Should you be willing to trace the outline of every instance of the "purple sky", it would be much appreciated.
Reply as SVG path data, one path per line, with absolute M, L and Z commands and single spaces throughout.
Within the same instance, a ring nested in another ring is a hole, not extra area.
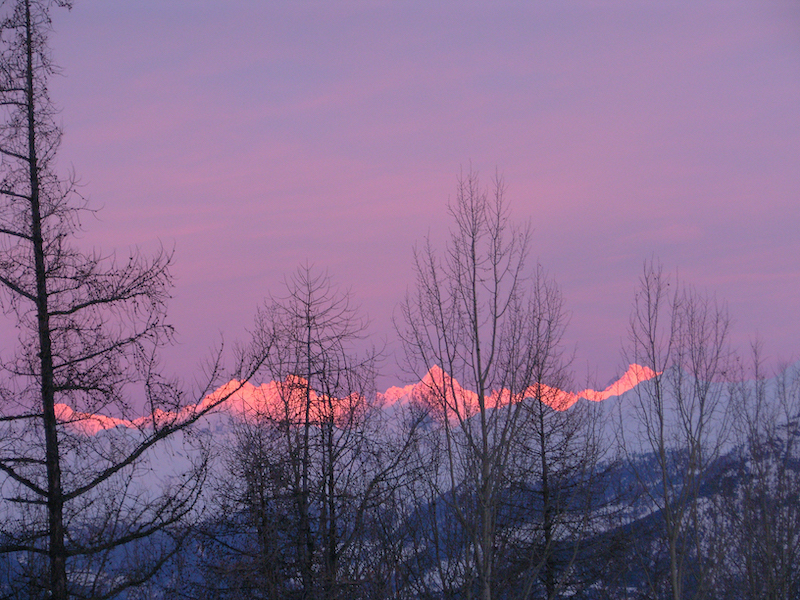
M 57 11 L 52 46 L 65 75 L 51 85 L 65 128 L 60 164 L 74 167 L 101 222 L 88 222 L 84 242 L 104 248 L 175 246 L 177 285 L 170 311 L 181 343 L 167 354 L 169 369 L 187 376 L 223 331 L 227 340 L 243 339 L 259 302 L 305 259 L 330 272 L 341 286 L 349 286 L 373 321 L 373 330 L 393 344 L 392 312 L 413 280 L 412 248 L 429 230 L 440 241 L 448 224 L 445 207 L 461 167 L 474 166 L 488 184 L 496 168 L 504 175 L 514 216 L 535 226 L 533 253 L 560 284 L 572 315 L 567 342 L 577 346 L 575 367 L 579 381 L 590 371 L 601 386 L 622 369 L 620 348 L 642 262 L 653 254 L 689 282 L 727 301 L 735 323 L 733 342 L 742 347 L 758 332 L 772 360 L 798 358 L 800 254 L 800 4 L 789 0 L 517 2 L 291 2 L 186 0 L 121 2 L 78 0 L 72 12 Z M 385 383 L 400 378 L 390 358 Z

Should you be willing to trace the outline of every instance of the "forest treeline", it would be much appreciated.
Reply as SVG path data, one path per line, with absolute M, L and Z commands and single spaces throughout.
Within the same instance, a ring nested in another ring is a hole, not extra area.
M 730 319 L 724 304 L 685 285 L 654 260 L 646 261 L 633 299 L 624 357 L 656 374 L 613 403 L 578 402 L 562 411 L 559 393 L 574 386 L 570 357 L 563 340 L 569 317 L 559 288 L 544 268 L 530 260 L 531 229 L 513 221 L 500 177 L 485 186 L 472 169 L 460 175 L 450 208 L 450 237 L 441 247 L 427 238 L 413 252 L 416 280 L 401 303 L 395 325 L 408 375 L 425 382 L 411 401 L 387 406 L 374 388 L 382 355 L 369 344 L 367 320 L 325 272 L 303 265 L 258 310 L 251 338 L 228 356 L 220 349 L 204 366 L 192 390 L 163 374 L 158 351 L 173 341 L 166 308 L 172 282 L 170 252 L 119 258 L 82 251 L 75 242 L 87 207 L 70 178 L 60 178 L 55 165 L 61 134 L 47 87 L 55 68 L 48 43 L 52 9 L 70 5 L 65 0 L 15 0 L 0 2 L 0 303 L 20 334 L 0 347 L 0 598 L 65 600 L 75 598 L 331 599 L 346 598 L 800 598 L 797 437 L 800 412 L 800 374 L 796 366 L 766 374 L 758 343 L 741 358 L 729 345 Z M 249 381 L 272 381 L 277 395 L 231 421 L 227 436 L 212 436 L 204 424 Z M 75 426 L 90 414 L 106 414 L 134 424 L 89 435 Z

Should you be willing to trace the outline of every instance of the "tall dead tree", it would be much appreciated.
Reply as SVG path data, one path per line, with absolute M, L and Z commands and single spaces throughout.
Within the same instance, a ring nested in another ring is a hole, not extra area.
M 172 330 L 165 317 L 172 279 L 169 272 L 171 255 L 162 251 L 149 259 L 132 250 L 127 261 L 78 249 L 75 238 L 87 206 L 70 181 L 59 177 L 55 164 L 62 132 L 55 122 L 56 110 L 48 95 L 48 82 L 55 69 L 48 44 L 53 8 L 70 6 L 68 1 L 17 0 L 0 3 L 0 299 L 5 315 L 14 321 L 19 333 L 18 345 L 3 343 L 0 388 L 0 473 L 2 484 L 0 548 L 20 570 L 20 577 L 8 585 L 24 585 L 26 597 L 60 600 L 75 597 L 108 598 L 153 576 L 177 547 L 178 537 L 172 527 L 191 512 L 201 488 L 203 460 L 161 481 L 164 494 L 154 496 L 140 483 L 157 443 L 173 435 L 213 405 L 182 411 L 187 399 L 174 383 L 159 374 L 158 349 L 171 340 Z M 140 426 L 87 435 L 101 413 Z M 219 363 L 212 364 L 208 387 L 200 392 L 200 399 L 219 381 Z M 106 568 L 112 563 L 127 565 L 107 577 Z M 134 420 L 143 414 L 154 415 L 149 419 Z

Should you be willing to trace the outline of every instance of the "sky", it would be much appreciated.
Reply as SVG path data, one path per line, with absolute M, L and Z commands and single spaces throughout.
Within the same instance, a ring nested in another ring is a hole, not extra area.
M 191 380 L 197 364 L 219 340 L 244 340 L 264 297 L 281 292 L 284 277 L 307 260 L 350 291 L 372 321 L 372 333 L 388 347 L 381 384 L 406 383 L 393 358 L 400 353 L 391 320 L 414 278 L 412 249 L 428 235 L 441 244 L 450 226 L 446 206 L 453 197 L 459 172 L 473 167 L 488 185 L 496 172 L 503 175 L 514 221 L 532 223 L 532 255 L 559 284 L 571 316 L 566 342 L 574 351 L 577 382 L 603 385 L 625 370 L 621 352 L 636 286 L 644 261 L 654 256 L 687 283 L 726 302 L 734 322 L 732 342 L 743 349 L 758 335 L 771 361 L 800 359 L 800 3 L 775 0 L 674 0 L 497 2 L 187 0 L 119 2 L 77 0 L 73 9 L 56 11 L 51 46 L 62 71 L 50 84 L 65 132 L 58 167 L 74 170 L 98 218 L 87 220 L 80 244 L 111 250 L 174 248 L 175 287 L 170 312 L 179 343 L 164 354 L 167 370 Z

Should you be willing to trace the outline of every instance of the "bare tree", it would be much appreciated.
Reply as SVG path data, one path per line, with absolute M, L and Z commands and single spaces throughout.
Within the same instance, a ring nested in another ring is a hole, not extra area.
M 237 444 L 228 462 L 239 476 L 225 487 L 241 490 L 233 504 L 250 515 L 251 533 L 260 533 L 259 525 L 275 518 L 287 528 L 279 553 L 283 561 L 283 574 L 270 573 L 260 591 L 267 591 L 266 581 L 277 581 L 274 597 L 351 598 L 368 596 L 369 569 L 375 569 L 376 546 L 366 539 L 367 532 L 379 524 L 383 501 L 392 497 L 400 481 L 407 476 L 401 468 L 410 452 L 414 426 L 404 430 L 401 424 L 387 423 L 374 387 L 376 350 L 359 351 L 367 325 L 348 295 L 333 286 L 329 277 L 305 265 L 286 281 L 286 294 L 271 298 L 258 313 L 255 334 L 269 350 L 258 376 L 269 383 L 251 405 L 243 407 L 243 421 L 237 425 Z M 273 538 L 259 534 L 251 563 L 255 566 L 271 561 Z
M 627 361 L 647 367 L 657 375 L 635 387 L 635 400 L 630 414 L 619 414 L 622 447 L 648 500 L 658 513 L 668 566 L 666 587 L 674 600 L 707 596 L 713 581 L 713 568 L 720 548 L 706 524 L 701 497 L 701 485 L 706 470 L 719 456 L 729 430 L 730 412 L 725 378 L 729 376 L 730 354 L 728 346 L 729 320 L 726 309 L 714 300 L 668 277 L 658 263 L 648 262 L 645 266 L 635 297 L 626 352 Z M 651 595 L 659 592 L 659 578 L 649 565 L 642 566 L 650 574 Z M 653 461 L 634 460 L 636 454 L 649 456 Z
M 760 343 L 753 344 L 751 370 L 743 369 L 734 390 L 737 412 L 735 427 L 736 449 L 720 471 L 720 492 L 723 502 L 719 515 L 725 526 L 727 550 L 725 554 L 726 590 L 735 591 L 740 597 L 760 600 L 797 597 L 800 591 L 800 449 L 798 445 L 800 414 L 800 371 L 797 366 L 784 366 L 771 378 L 766 378 Z
M 525 590 L 521 597 L 528 597 L 535 582 L 541 575 L 547 599 L 555 597 L 559 580 L 555 548 L 557 541 L 557 531 L 565 515 L 563 509 L 568 491 L 562 488 L 577 482 L 567 482 L 569 477 L 565 471 L 573 471 L 574 466 L 591 468 L 575 443 L 586 423 L 582 418 L 586 411 L 577 410 L 562 412 L 567 406 L 560 406 L 562 390 L 570 388 L 562 342 L 567 320 L 560 290 L 539 271 L 533 283 L 535 303 L 531 305 L 527 336 L 530 338 L 516 342 L 530 348 L 537 348 L 537 357 L 532 366 L 523 430 L 527 443 L 524 447 L 525 460 L 520 456 L 516 462 L 523 467 L 514 478 L 521 486 L 519 496 L 520 506 L 513 512 L 517 518 L 526 518 L 529 535 L 521 544 L 526 547 L 519 553 L 525 556 L 521 572 Z M 518 543 L 520 536 L 512 534 L 512 539 Z M 531 509 L 540 514 L 530 515 Z
M 453 531 L 452 555 L 440 563 L 440 584 L 464 598 L 474 594 L 489 600 L 497 587 L 499 515 L 514 480 L 519 461 L 524 461 L 536 429 L 531 419 L 548 399 L 548 391 L 563 383 L 567 369 L 561 341 L 567 318 L 559 291 L 540 268 L 529 270 L 526 265 L 531 234 L 529 227 L 517 228 L 510 223 L 503 182 L 497 177 L 490 193 L 480 185 L 477 174 L 471 171 L 460 177 L 456 197 L 449 210 L 455 225 L 442 258 L 429 242 L 414 254 L 418 283 L 402 305 L 403 323 L 398 326 L 411 370 L 419 376 L 427 370 L 428 398 L 440 428 L 442 445 L 432 444 L 441 470 L 431 474 L 431 501 L 446 505 L 447 511 L 435 509 L 432 514 L 434 532 Z M 443 522 L 448 511 L 457 522 L 457 530 Z M 545 441 L 549 433 L 542 429 L 539 442 Z
M 55 161 L 61 137 L 46 84 L 55 70 L 48 45 L 52 7 L 70 5 L 67 1 L 17 0 L 0 3 L 0 280 L 2 308 L 16 322 L 20 340 L 13 355 L 3 355 L 0 389 L 0 471 L 3 495 L 0 551 L 16 555 L 16 563 L 27 572 L 26 594 L 31 598 L 110 597 L 151 577 L 177 549 L 180 538 L 172 527 L 192 512 L 203 481 L 204 459 L 162 481 L 163 494 L 155 496 L 141 483 L 157 443 L 175 434 L 215 404 L 185 410 L 186 394 L 159 373 L 158 349 L 171 341 L 172 329 L 166 320 L 166 306 L 172 281 L 169 271 L 171 255 L 162 251 L 150 260 L 133 251 L 127 261 L 79 250 L 74 243 L 86 206 L 71 181 L 58 178 Z M 85 433 L 99 423 L 98 412 L 140 427 L 124 431 L 105 430 L 94 436 Z M 211 361 L 208 384 L 200 392 L 200 399 L 219 382 L 220 363 Z M 138 394 L 152 418 L 136 420 L 142 409 L 134 410 Z M 127 562 L 126 570 L 104 577 L 107 566 Z
M 283 432 L 270 421 L 265 413 L 254 406 L 242 421 L 233 420 L 234 441 L 227 439 L 221 453 L 222 463 L 209 483 L 212 509 L 198 528 L 196 555 L 199 563 L 191 568 L 196 573 L 183 573 L 177 588 L 169 592 L 176 597 L 235 599 L 279 599 L 290 597 L 289 583 L 296 575 L 297 553 L 293 541 L 298 534 L 296 520 L 292 519 L 295 503 L 285 486 L 290 477 L 289 461 L 282 456 Z
M 604 455 L 599 432 L 600 408 L 583 401 L 566 410 L 556 410 L 549 405 L 549 388 L 543 396 L 531 398 L 526 404 L 530 412 L 526 417 L 527 432 L 522 435 L 528 442 L 518 452 L 517 460 L 518 468 L 509 481 L 509 497 L 503 511 L 505 517 L 501 522 L 506 574 L 503 580 L 517 598 L 542 597 L 552 599 L 584 590 L 597 581 L 596 556 L 601 553 L 609 557 L 608 548 L 602 547 L 603 540 L 592 542 L 591 538 L 609 513 L 608 503 L 615 497 L 608 498 L 606 477 L 609 471 L 600 464 Z

